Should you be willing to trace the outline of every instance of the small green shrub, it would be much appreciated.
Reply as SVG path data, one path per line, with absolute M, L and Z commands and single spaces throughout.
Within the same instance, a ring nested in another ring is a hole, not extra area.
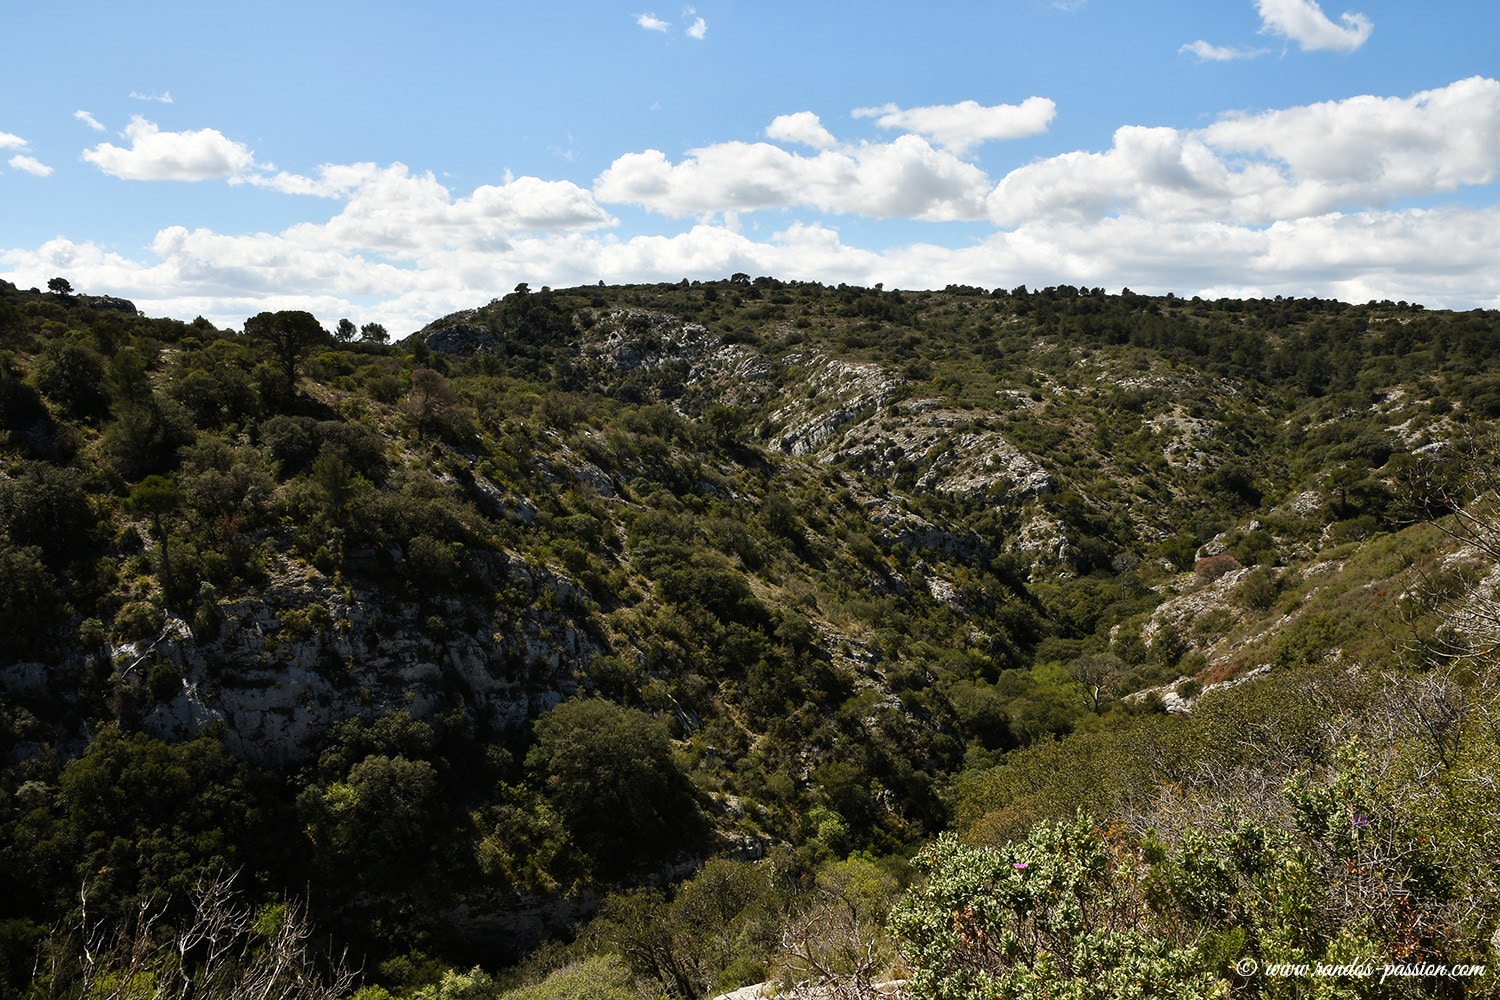
M 137 641 L 153 637 L 159 633 L 165 620 L 161 609 L 145 601 L 134 601 L 126 604 L 117 612 L 114 621 L 115 632 L 123 641 Z

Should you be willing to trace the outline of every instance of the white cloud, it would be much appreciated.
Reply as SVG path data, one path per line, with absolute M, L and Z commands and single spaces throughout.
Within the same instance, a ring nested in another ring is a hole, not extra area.
M 129 94 L 130 98 L 138 100 L 168 104 L 174 103 L 174 100 L 170 92 L 165 92 L 159 95 L 146 94 L 134 91 Z
M 52 167 L 45 164 L 33 156 L 19 153 L 7 160 L 11 168 L 40 177 L 50 176 L 54 171 Z M 26 149 L 29 145 L 28 140 L 10 133 L 0 132 L 0 149 Z
M 1132 214 L 1165 219 L 1227 219 L 1254 225 L 1320 215 L 1345 207 L 1380 207 L 1402 198 L 1444 194 L 1462 186 L 1491 183 L 1500 173 L 1500 81 L 1473 78 L 1407 98 L 1361 97 L 1258 114 L 1230 116 L 1198 131 L 1128 126 L 1117 130 L 1112 148 L 1104 153 L 1070 152 L 1016 169 L 1000 181 L 989 199 L 990 217 L 1004 226 L 1057 215 L 1081 220 L 1115 214 Z
M 1015 139 L 1045 132 L 1056 113 L 1056 104 L 1049 99 L 1032 96 L 1018 105 L 983 106 L 970 99 L 958 104 L 902 109 L 891 103 L 882 107 L 855 109 L 853 117 L 874 117 L 878 125 L 887 129 L 903 129 L 933 139 L 940 145 L 961 154 L 986 141 Z
M 18 154 L 8 161 L 11 167 L 39 177 L 46 177 L 53 173 L 54 169 L 31 156 Z
M 480 250 L 504 247 L 519 234 L 585 231 L 613 226 L 617 222 L 595 202 L 587 191 L 567 181 L 547 181 L 534 177 L 508 178 L 500 185 L 481 185 L 466 196 L 456 197 L 430 173 L 414 174 L 402 163 L 381 168 L 369 163 L 321 168 L 318 190 L 305 190 L 287 180 L 309 181 L 284 174 L 262 181 L 280 190 L 348 197 L 347 204 L 329 222 L 290 229 L 304 243 L 342 252 L 372 252 L 395 260 L 421 260 L 452 250 Z
M 487 300 L 524 280 L 535 286 L 721 277 L 736 272 L 920 289 L 956 282 L 988 287 L 1066 283 L 1154 292 L 1317 295 L 1357 301 L 1386 298 L 1460 307 L 1500 307 L 1500 206 L 1397 209 L 1391 205 L 1500 180 L 1500 81 L 1474 78 L 1402 98 L 1365 97 L 1230 117 L 1195 130 L 1126 125 L 1103 152 L 1074 151 L 1022 166 L 995 182 L 977 166 L 913 133 L 886 143 L 839 143 L 811 111 L 780 116 L 765 131 L 771 142 L 725 143 L 694 150 L 675 161 L 655 149 L 620 156 L 588 190 L 570 182 L 508 176 L 464 193 L 398 163 L 324 165 L 308 176 L 257 167 L 249 151 L 214 132 L 169 134 L 168 146 L 243 149 L 239 162 L 213 176 L 332 199 L 326 212 L 275 233 L 224 233 L 179 227 L 163 228 L 147 253 L 130 256 L 67 240 L 0 252 L 0 276 L 29 288 L 63 272 L 79 287 L 125 296 L 153 315 L 203 316 L 227 326 L 265 309 L 306 307 L 321 317 L 383 322 L 399 336 L 442 314 Z M 898 219 L 989 220 L 1001 227 L 960 247 L 898 241 L 879 251 L 851 244 L 813 211 Z M 606 202 L 629 203 L 692 220 L 663 235 L 620 236 Z M 152 127 L 125 151 L 162 174 L 171 158 L 150 154 L 146 141 L 162 135 Z M 739 232 L 735 213 L 777 209 L 774 234 L 749 220 Z M 21 138 L 0 134 L 0 143 L 24 147 Z M 801 155 L 774 142 L 806 144 Z
M 545 181 L 535 177 L 507 178 L 503 184 L 479 186 L 470 195 L 456 199 L 429 173 L 414 176 L 403 164 L 394 164 L 364 179 L 343 210 L 326 225 L 328 236 L 338 245 L 373 250 L 396 257 L 414 257 L 454 248 L 479 249 L 507 244 L 517 233 L 585 231 L 614 225 L 614 221 L 585 190 L 567 181 Z
M 89 244 L 57 239 L 34 251 L 0 251 L 0 275 L 27 288 L 65 270 L 76 285 L 130 298 L 149 314 L 190 318 L 199 314 L 229 327 L 264 309 L 307 308 L 328 322 L 340 315 L 385 323 L 399 337 L 434 317 L 501 295 L 520 281 L 561 286 L 606 282 L 721 278 L 735 272 L 904 288 L 926 288 L 953 282 L 989 287 L 1067 283 L 1192 295 L 1230 287 L 1266 294 L 1313 295 L 1356 301 L 1391 298 L 1464 308 L 1500 306 L 1500 207 L 1455 208 L 1337 213 L 1263 226 L 1125 216 L 1098 220 L 1038 219 L 958 249 L 919 242 L 878 251 L 847 244 L 828 226 L 796 221 L 769 237 L 755 238 L 701 222 L 678 234 L 617 239 L 613 235 L 581 232 L 519 237 L 484 246 L 472 241 L 433 243 L 403 262 L 373 251 L 355 252 L 333 232 L 333 223 L 298 225 L 277 234 L 232 235 L 174 227 L 158 233 L 149 259 L 132 259 Z
M 466 197 L 456 198 L 429 173 L 414 175 L 400 162 L 383 168 L 373 163 L 324 164 L 313 177 L 284 171 L 272 173 L 256 164 L 251 150 L 210 129 L 193 132 L 162 133 L 151 123 L 137 117 L 127 131 L 132 147 L 127 150 L 105 143 L 83 154 L 108 174 L 127 179 L 200 180 L 218 178 L 292 194 L 348 200 L 342 212 L 326 224 L 327 244 L 356 249 L 369 248 L 396 256 L 417 255 L 433 246 L 502 242 L 513 232 L 555 232 L 596 229 L 617 223 L 587 191 L 568 181 L 545 181 L 534 177 L 506 178 L 504 184 L 480 186 Z
M 1263 200 L 1259 214 L 1267 218 L 1319 214 L 1342 204 L 1383 205 L 1395 199 L 1450 192 L 1462 186 L 1490 183 L 1500 172 L 1500 81 L 1476 77 L 1404 98 L 1356 97 L 1344 100 L 1224 119 L 1203 130 L 1204 139 L 1220 151 L 1262 158 L 1247 160 L 1246 174 L 1265 164 L 1275 165 L 1283 182 L 1280 190 L 1240 191 L 1239 198 Z M 1290 200 L 1292 213 L 1277 203 Z
M 777 116 L 766 130 L 767 137 L 777 141 L 794 142 L 820 149 L 826 149 L 837 145 L 837 139 L 822 125 L 818 116 L 809 110 L 792 114 Z
M 1256 6 L 1263 23 L 1262 32 L 1288 38 L 1307 51 L 1326 49 L 1350 53 L 1362 46 L 1373 32 L 1373 23 L 1362 13 L 1346 12 L 1340 15 L 1342 26 L 1333 23 L 1323 12 L 1315 0 L 1256 0 Z
M 345 196 L 379 173 L 379 168 L 373 163 L 363 163 L 339 165 L 325 164 L 320 167 L 316 178 L 281 171 L 274 174 L 252 173 L 243 175 L 243 180 L 255 186 L 266 187 L 286 193 L 332 198 Z
M 105 131 L 106 127 L 87 111 L 83 110 L 74 111 L 73 117 L 77 120 L 82 122 L 95 131 Z
M 591 230 L 614 225 L 615 221 L 597 203 L 590 192 L 568 181 L 550 181 L 528 176 L 514 179 L 507 178 L 504 184 L 481 186 L 468 197 L 455 203 L 452 218 L 462 225 L 479 218 L 511 232 L 550 232 Z
M 708 28 L 704 18 L 696 15 L 694 7 L 687 7 L 683 9 L 682 15 L 687 25 L 683 33 L 695 40 L 703 40 L 706 36 Z M 634 16 L 638 26 L 646 30 L 669 34 L 672 29 L 671 23 L 651 13 L 641 13 Z M 688 22 L 688 17 L 693 19 Z
M 201 314 L 222 325 L 238 325 L 244 317 L 265 309 L 307 308 L 322 316 L 365 316 L 397 330 L 410 330 L 455 307 L 451 303 L 487 299 L 541 273 L 544 283 L 596 281 L 591 269 L 611 238 L 586 233 L 616 224 L 584 190 L 568 182 L 516 177 L 455 197 L 429 173 L 413 174 L 404 165 L 325 167 L 320 173 L 330 186 L 349 185 L 349 202 L 326 221 L 299 223 L 278 233 L 232 234 L 174 226 L 161 230 L 151 244 L 152 260 L 134 260 L 89 244 L 55 239 L 36 251 L 0 251 L 0 270 L 35 285 L 66 267 L 75 283 L 130 298 L 149 313 L 189 317 Z M 381 299 L 378 313 L 353 302 Z
M 1253 58 L 1266 54 L 1266 50 L 1258 49 L 1234 48 L 1215 46 L 1201 39 L 1179 47 L 1179 54 L 1189 54 L 1204 62 L 1222 62 Z
M 913 135 L 905 135 L 888 144 L 864 144 L 830 149 L 805 157 L 767 143 L 730 142 L 692 150 L 684 160 L 673 165 L 658 149 L 621 156 L 595 180 L 594 194 L 600 201 L 635 204 L 672 216 L 810 205 L 823 210 L 883 218 L 914 218 L 933 221 L 981 218 L 989 181 L 981 170 Z
M 998 183 L 989 198 L 990 218 L 1002 225 L 1018 225 L 1030 220 L 1060 217 L 1084 221 L 1122 212 L 1180 217 L 1198 214 L 1210 215 L 1226 201 L 1227 170 L 1203 143 L 1173 129 L 1130 126 L 1116 130 L 1114 147 L 1106 153 L 1070 152 L 1015 169 Z
M 237 179 L 253 167 L 254 159 L 250 150 L 213 129 L 178 132 L 163 132 L 152 122 L 136 115 L 123 133 L 130 142 L 129 149 L 103 143 L 85 151 L 82 158 L 111 176 L 133 180 L 171 180 L 194 181 L 218 178 Z

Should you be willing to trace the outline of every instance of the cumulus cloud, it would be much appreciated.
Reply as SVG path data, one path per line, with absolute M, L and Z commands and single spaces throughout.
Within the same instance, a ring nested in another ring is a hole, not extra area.
M 1263 23 L 1262 32 L 1287 38 L 1297 43 L 1304 51 L 1325 50 L 1351 52 L 1362 46 L 1373 32 L 1373 23 L 1362 13 L 1346 12 L 1340 15 L 1341 25 L 1336 24 L 1325 15 L 1315 0 L 1256 0 L 1256 6 Z
M 595 202 L 590 193 L 567 181 L 547 181 L 534 177 L 508 178 L 500 185 L 482 185 L 465 197 L 456 198 L 429 173 L 413 174 L 403 164 L 395 164 L 364 178 L 343 209 L 326 227 L 330 238 L 337 244 L 377 251 L 399 257 L 416 256 L 443 248 L 480 248 L 504 245 L 517 233 L 583 231 L 612 226 L 616 221 Z
M 822 124 L 818 116 L 809 110 L 792 114 L 777 116 L 766 130 L 767 137 L 778 141 L 798 143 L 820 149 L 826 149 L 837 145 L 837 140 Z
M 136 115 L 123 133 L 130 143 L 127 149 L 105 142 L 82 153 L 84 161 L 92 163 L 105 173 L 122 179 L 198 181 L 217 178 L 236 179 L 254 167 L 254 158 L 247 146 L 229 139 L 217 130 L 205 129 L 176 132 L 163 132 L 153 123 Z
M 587 231 L 616 225 L 616 221 L 595 202 L 589 192 L 567 181 L 546 181 L 535 177 L 507 178 L 499 185 L 481 185 L 465 196 L 456 197 L 429 172 L 416 174 L 400 163 L 384 167 L 368 164 L 322 168 L 317 184 L 327 186 L 313 194 L 337 191 L 348 200 L 342 209 L 326 223 L 296 227 L 287 232 L 303 245 L 331 252 L 370 252 L 393 260 L 423 261 L 453 250 L 490 251 L 507 246 L 518 234 Z M 288 174 L 266 180 L 283 190 L 298 190 L 285 184 Z
M 18 154 L 8 161 L 12 168 L 40 177 L 46 177 L 53 173 L 54 169 L 31 156 Z
M 701 40 L 706 36 L 707 30 L 707 26 L 703 17 L 697 16 L 685 31 L 688 36 L 696 40 Z
M 596 179 L 592 191 L 566 181 L 512 176 L 462 192 L 401 164 L 328 164 L 305 176 L 256 167 L 247 149 L 236 170 L 211 175 L 336 200 L 323 215 L 273 233 L 227 233 L 180 227 L 162 229 L 148 251 L 129 256 L 62 239 L 35 249 L 0 250 L 0 276 L 28 288 L 62 272 L 82 286 L 130 297 L 149 313 L 209 319 L 230 326 L 263 309 L 306 308 L 321 316 L 383 322 L 395 332 L 413 330 L 433 317 L 486 300 L 524 280 L 538 286 L 721 277 L 738 271 L 911 289 L 957 282 L 987 287 L 1068 283 L 1152 292 L 1315 295 L 1353 300 L 1392 298 L 1459 307 L 1500 307 L 1500 206 L 1391 207 L 1500 179 L 1500 81 L 1476 77 L 1406 97 L 1367 97 L 1222 118 L 1199 129 L 1123 126 L 1103 152 L 1075 151 L 1021 166 L 996 182 L 950 147 L 910 130 L 889 142 L 839 143 L 811 111 L 781 116 L 766 129 L 767 142 L 718 143 L 673 159 L 656 149 L 622 155 Z M 988 220 L 997 225 L 981 239 L 967 226 L 960 246 L 892 239 L 879 251 L 846 242 L 832 222 L 794 214 L 798 207 L 879 219 Z M 614 201 L 692 220 L 673 232 L 622 238 L 607 208 Z M 777 232 L 733 224 L 734 213 L 777 209 Z M 21 138 L 0 133 L 0 144 L 24 148 Z M 800 143 L 800 154 L 775 143 Z
M 1262 216 L 1284 215 L 1275 202 L 1290 197 L 1299 215 L 1319 214 L 1342 204 L 1386 204 L 1395 199 L 1450 192 L 1462 186 L 1490 183 L 1500 170 L 1500 81 L 1477 76 L 1403 99 L 1368 96 L 1223 119 L 1203 131 L 1204 140 L 1227 153 L 1260 158 L 1247 160 L 1247 173 L 1264 164 L 1275 165 L 1284 190 L 1242 191 L 1241 198 L 1263 198 Z
M 101 123 L 90 113 L 84 110 L 79 110 L 74 112 L 73 117 L 77 120 L 82 122 L 95 131 L 106 131 L 106 127 Z
M 1113 148 L 1105 153 L 1071 152 L 1020 167 L 1003 178 L 989 197 L 989 217 L 1001 225 L 1017 225 L 1038 218 L 1065 217 L 1081 221 L 1123 212 L 1167 216 L 1209 215 L 1224 204 L 1228 170 L 1202 141 L 1171 128 L 1129 126 L 1116 130 Z
M 360 164 L 322 169 L 319 180 L 348 186 L 347 201 L 330 219 L 293 225 L 278 233 L 233 234 L 175 226 L 161 230 L 150 245 L 152 260 L 138 260 L 65 239 L 51 241 L 36 251 L 0 251 L 0 271 L 35 285 L 66 266 L 74 280 L 130 298 L 150 313 L 190 317 L 201 314 L 222 325 L 238 325 L 244 317 L 266 309 L 307 308 L 320 315 L 358 316 L 370 313 L 369 300 L 381 300 L 378 314 L 366 316 L 398 330 L 412 329 L 453 308 L 452 303 L 490 297 L 522 280 L 557 284 L 598 279 L 588 272 L 612 240 L 596 233 L 617 223 L 581 188 L 568 182 L 521 176 L 455 196 L 430 173 L 414 173 L 400 163 L 385 167 Z
M 811 111 L 777 117 L 765 132 L 771 140 L 809 145 L 819 152 L 802 155 L 770 143 L 727 142 L 694 150 L 675 163 L 657 149 L 620 156 L 596 180 L 593 193 L 600 201 L 634 204 L 675 217 L 801 206 L 878 218 L 900 217 L 936 221 L 987 218 L 1007 227 L 1054 215 L 1084 219 L 1126 214 L 1188 219 L 1222 218 L 1255 225 L 1353 207 L 1388 205 L 1399 198 L 1428 196 L 1490 182 L 1500 175 L 1500 82 L 1474 78 L 1405 98 L 1361 97 L 1252 115 L 1232 115 L 1197 131 L 1129 125 L 1116 130 L 1112 147 L 1104 152 L 1073 151 L 1019 167 L 994 183 L 975 166 L 911 133 L 889 143 L 839 144 Z
M 1360 97 L 1251 115 L 1231 115 L 1199 131 L 1129 126 L 1116 130 L 1113 147 L 1104 153 L 1071 152 L 1017 168 L 1000 181 L 989 198 L 990 218 L 1006 226 L 1053 215 L 1084 219 L 1120 214 L 1183 219 L 1219 218 L 1255 225 L 1319 215 L 1340 209 L 1387 205 L 1400 198 L 1444 194 L 1462 186 L 1491 183 L 1500 173 L 1500 81 L 1473 78 L 1404 98 Z
M 935 221 L 981 217 L 989 180 L 981 170 L 911 134 L 887 144 L 865 144 L 827 149 L 813 156 L 802 156 L 768 143 L 730 142 L 692 150 L 684 160 L 674 164 L 658 149 L 618 157 L 595 181 L 594 194 L 600 201 L 635 204 L 672 216 L 810 205 L 823 210 L 882 218 L 911 218 Z M 807 133 L 807 119 L 799 119 L 800 132 Z M 798 127 L 784 123 L 778 132 Z
M 279 191 L 283 193 L 331 198 L 344 197 L 370 179 L 378 175 L 380 168 L 374 163 L 365 162 L 353 164 L 327 164 L 320 166 L 316 178 L 283 171 L 272 174 L 262 172 L 246 174 L 243 179 L 246 183 Z
M 138 260 L 88 244 L 55 239 L 37 250 L 0 251 L 0 275 L 26 288 L 65 271 L 76 283 L 131 298 L 150 314 L 208 318 L 229 327 L 264 309 L 305 308 L 324 318 L 345 315 L 384 323 L 399 335 L 441 315 L 503 293 L 520 281 L 557 286 L 610 282 L 721 278 L 738 271 L 901 288 L 925 288 L 953 282 L 989 287 L 1067 283 L 1161 293 L 1318 295 L 1348 300 L 1403 299 L 1459 308 L 1500 306 L 1500 276 L 1491 265 L 1500 255 L 1500 207 L 1453 208 L 1334 213 L 1259 227 L 1225 222 L 1129 216 L 1090 220 L 1045 217 L 957 248 L 917 242 L 876 251 L 844 242 L 836 228 L 796 221 L 768 237 L 753 238 L 720 226 L 697 223 L 681 233 L 618 239 L 609 234 L 574 232 L 518 237 L 490 245 L 435 243 L 407 262 L 372 251 L 354 252 L 330 231 L 332 223 L 295 226 L 276 234 L 235 235 L 173 227 L 159 233 L 148 256 Z
M 1045 132 L 1056 113 L 1056 105 L 1051 99 L 1032 97 L 1017 105 L 983 106 L 971 99 L 957 104 L 902 109 L 891 103 L 882 107 L 855 109 L 853 116 L 875 118 L 878 126 L 888 129 L 902 129 L 934 140 L 940 145 L 961 155 L 975 146 L 988 141 L 1016 139 Z
M 166 104 L 173 104 L 174 100 L 170 92 L 165 92 L 159 95 L 148 94 L 132 91 L 129 95 L 130 98 L 142 101 L 154 102 Z
M 483 218 L 510 231 L 549 232 L 592 230 L 615 225 L 615 221 L 594 199 L 590 192 L 568 181 L 553 181 L 528 176 L 514 179 L 508 177 L 503 184 L 478 187 L 468 198 L 456 202 L 455 210 L 460 218 Z
M 642 13 L 637 15 L 635 19 L 638 26 L 644 29 L 654 31 L 666 33 L 670 28 L 670 24 L 650 13 Z
M 387 294 L 410 285 L 412 280 L 397 263 L 364 257 L 336 244 L 304 224 L 277 234 L 232 235 L 176 226 L 159 231 L 151 245 L 152 252 L 163 262 L 156 271 L 169 288 L 244 297 L 295 297 L 334 294 L 350 297 Z
M 21 137 L 7 132 L 0 132 L 0 149 L 9 148 L 24 148 L 29 145 L 29 142 Z
M 1266 53 L 1264 49 L 1231 48 L 1213 45 L 1203 40 L 1198 40 L 1179 47 L 1179 53 L 1191 55 L 1204 62 L 1224 62 L 1257 57 Z
M 284 171 L 272 172 L 256 164 L 252 151 L 211 129 L 167 134 L 148 121 L 136 117 L 126 132 L 132 143 L 128 150 L 105 143 L 84 152 L 84 158 L 109 174 L 126 179 L 171 180 L 223 179 L 291 194 L 345 200 L 345 208 L 322 228 L 329 246 L 372 249 L 397 256 L 418 254 L 434 246 L 502 243 L 511 233 L 579 231 L 611 226 L 616 222 L 594 199 L 591 193 L 569 181 L 546 181 L 535 177 L 507 178 L 500 185 L 482 185 L 468 195 L 457 198 L 430 173 L 414 174 L 402 163 L 381 167 L 371 162 L 321 165 L 313 176 Z

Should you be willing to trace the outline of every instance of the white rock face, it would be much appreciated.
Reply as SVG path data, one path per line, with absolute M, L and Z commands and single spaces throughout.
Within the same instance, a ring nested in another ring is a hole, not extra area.
M 1207 468 L 1200 445 L 1214 439 L 1216 431 L 1212 423 L 1189 415 L 1184 407 L 1176 405 L 1171 414 L 1163 414 L 1152 418 L 1148 424 L 1151 430 L 1162 438 L 1162 455 L 1170 465 L 1189 471 L 1203 471 Z
M 432 624 L 415 603 L 401 608 L 397 616 L 372 611 L 380 595 L 333 587 L 330 581 L 306 567 L 277 576 L 258 601 L 221 602 L 223 624 L 216 637 L 193 637 L 184 623 L 145 648 L 116 649 L 117 665 L 154 656 L 174 664 L 182 678 L 182 690 L 141 719 L 144 731 L 164 739 L 187 739 L 209 724 L 223 723 L 232 752 L 256 763 L 277 765 L 305 758 L 331 727 L 343 719 L 404 710 L 421 719 L 462 705 L 481 723 L 504 729 L 517 726 L 576 691 L 575 673 L 598 653 L 595 643 L 562 612 L 526 611 L 512 628 L 465 633 L 450 627 L 474 614 L 474 608 L 450 600 L 443 635 L 428 634 Z M 529 570 L 518 561 L 511 563 L 512 582 L 530 594 L 549 592 L 551 607 L 566 608 L 578 599 L 572 586 L 545 571 Z M 318 621 L 312 628 L 289 629 L 283 619 L 293 611 Z
M 1265 664 L 1234 678 L 1204 686 L 1191 693 L 1192 689 L 1187 687 L 1193 679 L 1181 676 L 1169 684 L 1141 690 L 1125 696 L 1124 701 L 1135 704 L 1145 701 L 1154 696 L 1160 698 L 1164 710 L 1170 714 L 1189 715 L 1201 699 L 1216 692 L 1234 687 L 1266 676 L 1272 669 L 1271 664 Z
M 894 479 L 902 463 L 914 464 L 924 469 L 915 481 L 916 489 L 967 496 L 992 495 L 1014 500 L 1043 495 L 1053 490 L 1053 479 L 1037 462 L 1014 445 L 1000 432 L 976 423 L 972 414 L 950 408 L 935 400 L 906 401 L 852 427 L 841 437 L 829 458 L 848 459 L 879 475 Z
M 801 370 L 810 398 L 786 405 L 772 414 L 771 423 L 782 428 L 768 443 L 771 448 L 793 456 L 807 455 L 836 443 L 836 433 L 845 426 L 872 415 L 889 404 L 906 383 L 876 364 L 834 360 L 815 352 L 805 355 L 793 355 L 785 360 L 788 365 Z

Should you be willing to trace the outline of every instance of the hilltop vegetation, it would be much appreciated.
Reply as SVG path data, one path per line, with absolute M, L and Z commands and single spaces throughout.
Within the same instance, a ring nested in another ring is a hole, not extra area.
M 1500 314 L 1310 300 L 1204 301 L 1077 289 L 889 291 L 735 277 L 723 282 L 516 291 L 390 344 L 386 330 L 286 311 L 248 317 L 241 332 L 140 316 L 122 300 L 0 286 L 0 941 L 7 996 L 107 995 L 77 945 L 89 928 L 160 947 L 211 884 L 237 916 L 244 967 L 276 957 L 335 972 L 278 928 L 316 928 L 363 969 L 364 997 L 562 996 L 578 981 L 689 998 L 769 978 L 857 982 L 904 967 L 923 996 L 1277 994 L 1297 984 L 1234 976 L 1239 961 L 1483 961 L 1500 909 L 1494 829 L 1495 689 L 1484 618 L 1495 605 L 1489 440 L 1500 409 Z M 113 984 L 168 979 L 168 948 Z M 160 918 L 139 928 L 143 899 Z

